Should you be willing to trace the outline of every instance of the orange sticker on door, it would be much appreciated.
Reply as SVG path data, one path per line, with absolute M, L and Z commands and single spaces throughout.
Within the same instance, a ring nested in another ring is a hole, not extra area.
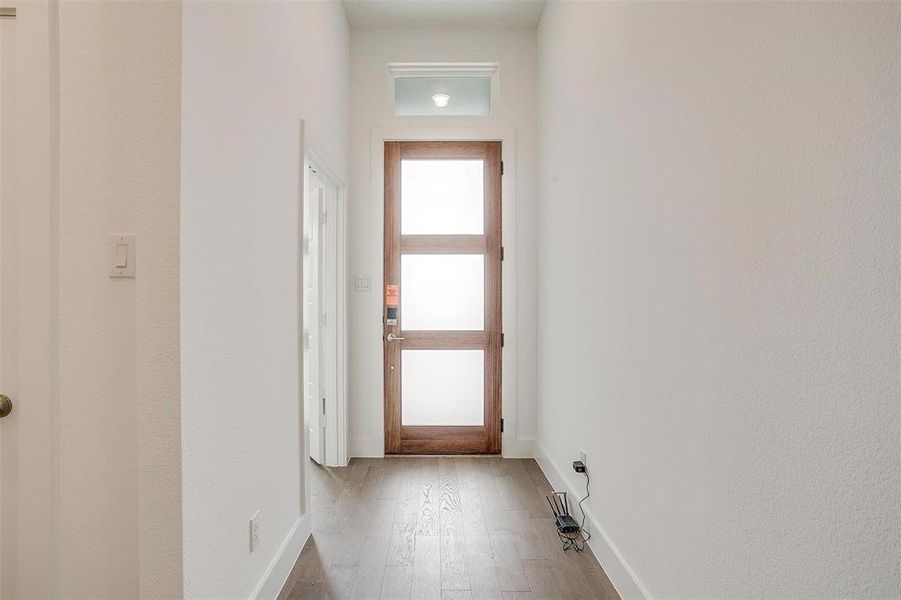
M 399 306 L 399 285 L 386 285 L 386 307 L 391 307 L 395 308 Z

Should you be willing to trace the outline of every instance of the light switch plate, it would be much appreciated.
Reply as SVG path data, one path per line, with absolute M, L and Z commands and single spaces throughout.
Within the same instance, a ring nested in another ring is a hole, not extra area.
M 109 274 L 110 278 L 135 278 L 135 235 L 131 234 L 125 235 L 110 235 L 110 243 Z
M 354 290 L 357 292 L 368 292 L 370 289 L 370 278 L 369 274 L 359 274 L 354 276 Z

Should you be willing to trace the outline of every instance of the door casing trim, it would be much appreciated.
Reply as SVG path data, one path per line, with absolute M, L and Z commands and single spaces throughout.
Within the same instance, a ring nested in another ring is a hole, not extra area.
M 384 244 L 384 142 L 389 141 L 501 141 L 504 167 L 502 182 L 502 244 L 504 248 L 504 260 L 502 272 L 502 318 L 505 343 L 502 349 L 502 386 L 501 401 L 504 429 L 501 438 L 501 452 L 504 457 L 531 456 L 531 442 L 517 438 L 517 299 L 516 278 L 517 260 L 516 235 L 516 141 L 514 128 L 498 127 L 417 128 L 415 127 L 372 128 L 370 139 L 370 233 L 371 281 L 381 283 L 384 278 L 383 260 Z M 369 373 L 368 389 L 378 390 L 378 404 L 368 407 L 374 425 L 371 438 L 355 441 L 352 456 L 384 457 L 384 384 L 383 363 Z M 383 297 L 377 288 L 368 295 L 366 312 L 368 321 L 378 333 L 382 331 Z M 383 357 L 381 333 L 372 337 L 368 351 L 374 356 Z

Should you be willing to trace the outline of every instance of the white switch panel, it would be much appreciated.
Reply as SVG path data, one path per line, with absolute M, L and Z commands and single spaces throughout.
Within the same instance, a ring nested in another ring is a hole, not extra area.
M 359 274 L 354 276 L 354 290 L 357 292 L 368 292 L 370 289 L 370 278 L 369 274 Z
M 133 235 L 110 235 L 110 265 L 109 276 L 112 278 L 135 278 L 135 236 Z

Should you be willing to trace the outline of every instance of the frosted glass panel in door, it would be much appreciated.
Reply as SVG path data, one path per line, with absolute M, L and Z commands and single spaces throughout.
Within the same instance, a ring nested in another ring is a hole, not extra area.
M 402 235 L 464 235 L 484 235 L 484 164 L 482 160 L 401 160 L 401 200 L 400 215 Z
M 479 254 L 406 254 L 401 256 L 401 284 L 400 288 L 401 326 L 402 330 L 484 330 L 484 256 Z
M 482 426 L 484 422 L 484 350 L 401 350 L 401 388 L 402 426 Z

